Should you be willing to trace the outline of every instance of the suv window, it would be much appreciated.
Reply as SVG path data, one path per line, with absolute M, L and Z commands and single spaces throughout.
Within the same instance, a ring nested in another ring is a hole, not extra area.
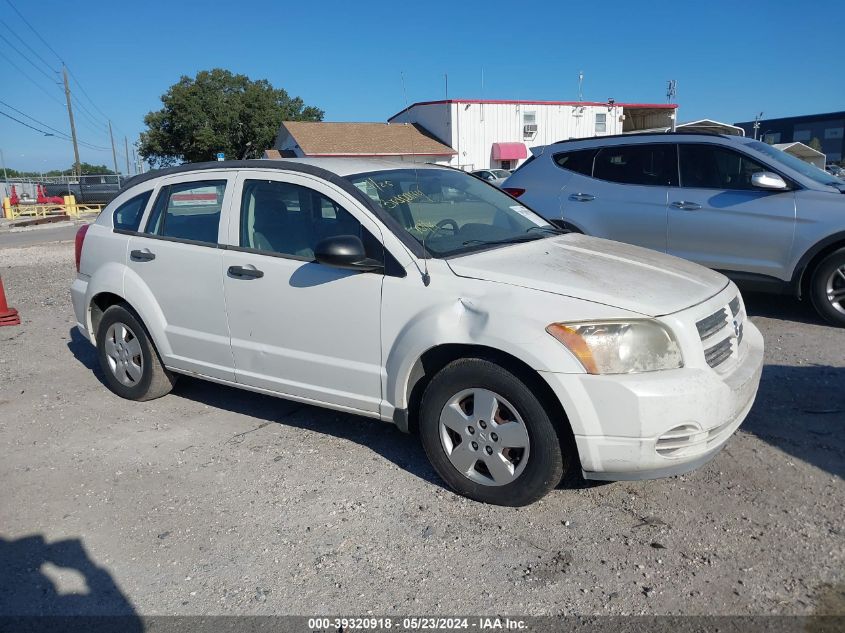
M 138 230 L 143 212 L 151 195 L 152 191 L 150 190 L 132 198 L 118 207 L 113 214 L 113 228 L 118 229 L 132 231 Z
M 161 189 L 157 198 L 145 231 L 150 234 L 208 244 L 217 244 L 218 230 L 223 198 L 226 186 L 226 180 L 209 180 L 169 185 Z
M 656 186 L 677 186 L 677 164 L 674 144 L 662 143 L 607 147 L 601 149 L 595 159 L 593 177 L 617 183 Z
M 681 187 L 732 190 L 751 190 L 756 189 L 751 182 L 752 173 L 768 170 L 759 163 L 740 153 L 721 146 L 704 144 L 680 144 Z
M 588 176 L 592 176 L 593 166 L 593 161 L 597 150 L 593 149 L 554 154 L 553 160 L 559 167 Z
M 315 245 L 323 239 L 338 235 L 355 235 L 361 239 L 370 258 L 383 261 L 383 248 L 380 242 L 347 211 L 329 198 L 309 188 L 290 183 L 262 180 L 245 180 L 243 188 L 241 211 L 240 246 L 260 251 L 313 260 Z

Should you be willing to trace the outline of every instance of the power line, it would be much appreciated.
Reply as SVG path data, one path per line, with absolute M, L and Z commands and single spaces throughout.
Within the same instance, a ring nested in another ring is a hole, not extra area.
M 16 7 L 10 0 L 5 0 L 9 5 L 21 19 L 29 28 L 54 55 L 58 58 L 60 62 L 64 63 L 62 58 L 52 47 L 38 32 L 20 12 Z
M 19 41 L 34 55 L 50 70 L 55 73 L 59 73 L 52 66 L 19 35 L 18 35 L 16 31 L 7 24 L 4 20 L 0 19 L 0 23 L 5 27 L 7 32 L 12 34 Z
M 55 79 L 51 77 L 47 73 L 30 58 L 24 54 L 12 44 L 4 37 L 0 34 L 0 39 L 10 48 L 16 52 L 27 61 L 39 72 L 46 77 L 50 81 L 54 83 Z
M 46 128 L 65 136 L 68 136 L 67 133 L 52 127 L 45 123 L 36 119 L 33 117 L 20 110 L 1 100 L 0 99 L 0 104 L 29 119 L 34 122 L 39 124 Z
M 72 78 L 74 82 L 83 94 L 97 111 L 107 120 L 110 118 L 107 114 L 102 111 L 97 105 L 89 95 L 70 68 L 67 69 Z
M 66 133 L 61 131 L 31 117 L 4 102 L 0 101 L 3 105 L 45 127 L 54 132 L 48 132 L 42 129 L 37 128 L 6 113 L 0 110 L 0 114 L 29 128 L 39 132 L 46 136 L 56 137 L 69 142 L 72 138 Z M 107 151 L 109 148 L 92 144 L 78 139 L 79 144 L 89 149 Z
M 29 81 L 38 88 L 59 105 L 63 107 L 65 104 L 54 95 L 50 94 L 43 86 L 30 77 L 30 74 L 23 70 L 1 51 L 0 52 L 0 57 L 2 57 L 13 67 L 17 70 Z

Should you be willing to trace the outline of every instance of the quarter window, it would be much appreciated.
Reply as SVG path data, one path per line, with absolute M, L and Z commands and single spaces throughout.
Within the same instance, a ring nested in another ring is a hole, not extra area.
M 559 167 L 588 176 L 592 176 L 593 166 L 593 160 L 597 150 L 581 150 L 579 151 L 568 152 L 554 155 L 554 161 Z
M 331 199 L 311 189 L 291 183 L 262 180 L 245 180 L 243 188 L 241 211 L 240 246 L 258 251 L 313 260 L 315 247 L 318 242 L 329 237 L 341 235 L 357 235 L 364 244 L 368 257 L 383 262 L 383 248 L 380 242 L 365 229 L 357 219 Z
M 714 145 L 694 144 L 681 144 L 680 149 L 681 186 L 691 188 L 703 188 L 729 190 L 752 190 L 756 189 L 751 182 L 751 178 L 754 173 L 767 170 L 761 164 L 733 150 Z
M 662 144 L 647 144 L 609 147 L 601 149 L 595 159 L 593 174 L 595 178 L 625 184 L 660 186 L 673 186 L 677 184 L 677 164 L 674 144 L 664 143 Z
M 139 227 L 141 218 L 151 195 L 152 191 L 148 191 L 132 198 L 118 207 L 114 212 L 113 217 L 113 225 L 115 229 L 133 231 L 137 231 Z
M 160 191 L 148 222 L 146 232 L 150 234 L 207 244 L 216 244 L 223 199 L 226 186 L 226 180 L 210 180 L 177 184 L 166 186 Z

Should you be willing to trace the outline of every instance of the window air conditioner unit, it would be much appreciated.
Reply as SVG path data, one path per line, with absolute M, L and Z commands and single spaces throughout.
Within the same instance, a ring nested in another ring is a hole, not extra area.
M 538 128 L 537 124 L 526 124 L 522 127 L 524 127 L 524 133 L 526 134 L 530 134 L 538 132 Z

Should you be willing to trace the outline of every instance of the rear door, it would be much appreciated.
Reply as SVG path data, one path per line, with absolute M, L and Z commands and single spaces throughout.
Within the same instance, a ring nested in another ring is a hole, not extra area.
M 669 143 L 651 144 L 619 145 L 593 150 L 583 150 L 555 155 L 554 160 L 558 166 L 574 172 L 561 191 L 561 210 L 562 218 L 587 234 L 629 243 L 666 252 L 667 199 L 669 186 L 677 184 L 677 163 L 675 146 Z
M 795 229 L 796 207 L 794 191 L 775 191 L 756 188 L 751 183 L 752 173 L 772 170 L 746 155 L 731 148 L 711 143 L 683 143 L 679 145 L 680 187 L 671 188 L 669 200 L 668 242 L 669 253 L 715 269 L 770 276 L 785 280 L 791 278 L 787 269 Z
M 212 174 L 188 174 L 164 180 L 155 193 L 155 200 L 143 229 L 129 239 L 126 283 L 138 283 L 148 294 L 149 301 L 160 311 L 164 321 L 166 344 L 159 350 L 167 366 L 227 380 L 235 380 L 223 292 L 222 250 L 217 246 L 225 237 L 227 228 L 221 219 L 231 197 L 233 175 L 225 171 Z

